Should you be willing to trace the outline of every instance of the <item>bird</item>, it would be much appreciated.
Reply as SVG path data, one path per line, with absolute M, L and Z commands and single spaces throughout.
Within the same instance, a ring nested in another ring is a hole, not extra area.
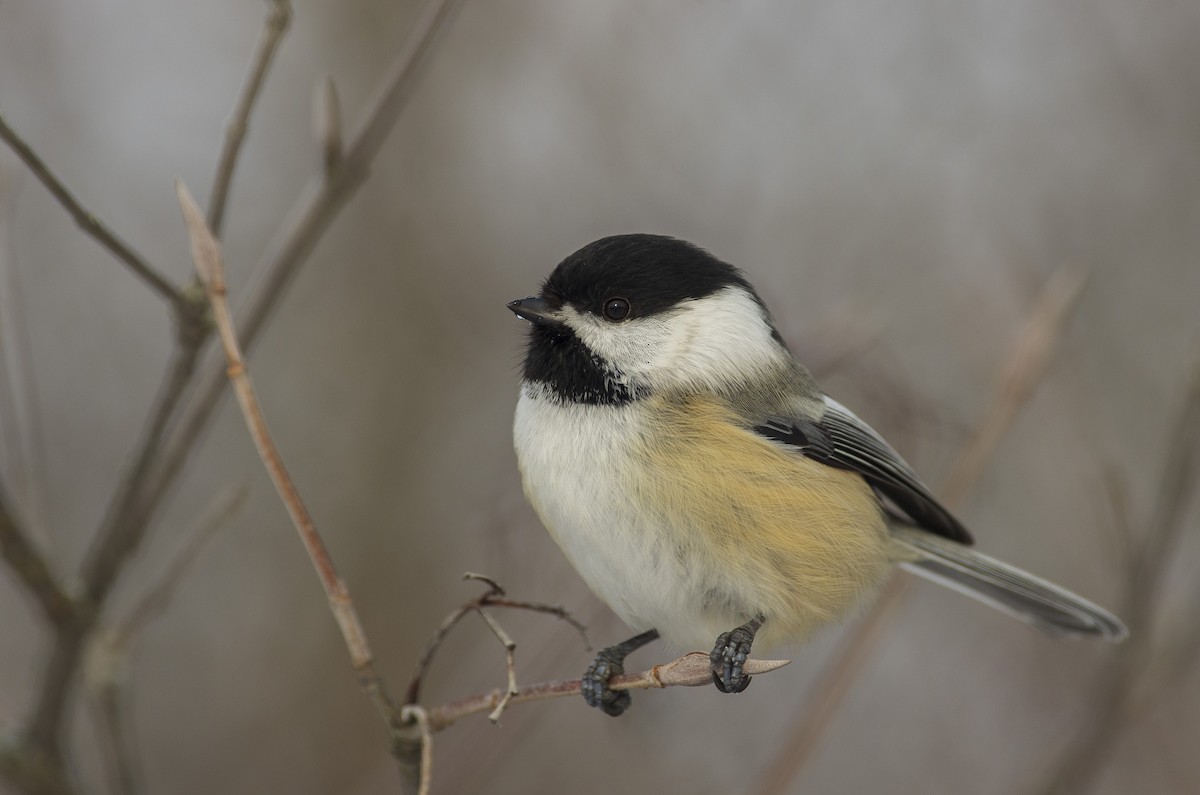
M 804 640 L 822 627 L 843 619 L 874 593 L 896 565 L 977 599 L 1050 634 L 1120 642 L 1128 632 L 1116 616 L 1070 591 L 974 550 L 972 535 L 885 440 L 847 407 L 824 393 L 784 342 L 765 303 L 743 272 L 690 242 L 662 235 L 622 234 L 595 240 L 556 265 L 537 294 L 511 301 L 507 307 L 529 326 L 512 436 L 524 492 L 542 523 L 586 583 L 637 635 L 600 651 L 581 678 L 585 702 L 611 716 L 621 715 L 631 704 L 630 694 L 607 686 L 631 652 L 659 638 L 680 648 L 709 648 L 713 682 L 721 692 L 739 693 L 751 683 L 742 668 L 757 640 L 761 648 Z

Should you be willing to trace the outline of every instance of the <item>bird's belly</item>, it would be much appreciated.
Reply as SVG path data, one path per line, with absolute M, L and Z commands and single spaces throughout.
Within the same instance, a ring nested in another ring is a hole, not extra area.
M 653 404 L 638 408 L 563 404 L 523 394 L 518 407 L 513 435 L 527 497 L 556 541 L 590 587 L 636 632 L 655 627 L 668 642 L 680 648 L 708 649 L 717 635 L 762 612 L 768 619 L 759 637 L 763 646 L 804 636 L 820 623 L 840 618 L 886 570 L 886 532 L 873 493 L 858 477 L 782 451 L 749 432 L 730 441 L 721 428 L 680 427 L 681 423 L 705 423 L 705 413 L 656 412 Z M 830 493 L 840 497 L 830 508 Z
M 668 639 L 679 634 L 674 628 L 695 626 L 700 619 L 699 600 L 695 599 L 686 564 L 670 548 L 670 535 L 657 525 L 650 513 L 636 504 L 625 484 L 641 432 L 636 417 L 615 407 L 564 404 L 523 396 L 518 405 L 514 430 L 515 445 L 526 495 L 545 526 L 586 583 L 634 632 L 656 627 Z

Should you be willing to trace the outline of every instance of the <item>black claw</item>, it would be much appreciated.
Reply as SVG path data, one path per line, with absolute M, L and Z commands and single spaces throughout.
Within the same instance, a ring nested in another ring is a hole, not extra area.
M 620 644 L 606 648 L 600 651 L 581 679 L 581 692 L 588 705 L 602 710 L 605 714 L 615 717 L 621 715 L 631 704 L 631 695 L 626 691 L 615 691 L 607 686 L 611 678 L 624 673 L 624 659 L 631 652 L 657 638 L 658 634 L 656 630 L 650 630 Z
M 765 619 L 761 614 L 745 624 L 719 636 L 710 655 L 714 684 L 723 693 L 741 693 L 750 685 L 751 677 L 742 674 L 744 664 L 749 657 L 755 635 Z

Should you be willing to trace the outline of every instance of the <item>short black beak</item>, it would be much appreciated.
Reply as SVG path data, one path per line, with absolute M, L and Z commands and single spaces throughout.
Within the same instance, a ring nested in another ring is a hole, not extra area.
M 519 317 L 537 325 L 558 327 L 563 325 L 562 321 L 556 317 L 553 311 L 544 299 L 533 296 L 512 301 L 507 304 L 508 308 Z

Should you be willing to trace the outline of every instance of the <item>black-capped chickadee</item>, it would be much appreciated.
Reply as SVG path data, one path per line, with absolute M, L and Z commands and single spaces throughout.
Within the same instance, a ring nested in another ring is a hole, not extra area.
M 685 241 L 638 233 L 604 238 L 581 248 L 556 267 L 537 296 L 512 301 L 507 307 L 531 324 L 514 429 L 515 446 L 526 495 L 550 533 L 594 592 L 640 635 L 601 652 L 583 678 L 586 702 L 616 716 L 630 704 L 630 695 L 606 687 L 631 651 L 659 637 L 683 648 L 705 648 L 716 638 L 711 657 L 714 682 L 724 692 L 741 692 L 750 681 L 740 670 L 756 637 L 763 643 L 800 640 L 822 625 L 839 619 L 881 582 L 893 564 L 975 597 L 1051 634 L 1089 636 L 1117 643 L 1128 634 L 1118 618 L 1073 593 L 971 549 L 972 538 L 889 445 L 851 411 L 823 393 L 806 369 L 790 355 L 762 300 L 740 271 Z

